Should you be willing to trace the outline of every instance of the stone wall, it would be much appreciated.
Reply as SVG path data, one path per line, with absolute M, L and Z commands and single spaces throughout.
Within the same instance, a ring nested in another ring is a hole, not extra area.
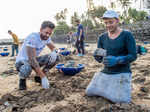
M 124 25 L 120 26 L 124 29 L 128 30 L 132 32 L 136 40 L 141 41 L 150 41 L 150 20 L 144 20 L 146 21 L 141 21 L 134 24 L 126 25 Z M 97 40 L 100 34 L 101 34 L 106 31 L 104 30 L 106 29 L 98 29 L 94 30 L 91 30 L 86 33 L 85 38 L 85 42 L 92 43 L 98 42 L 97 41 Z M 66 43 L 66 38 L 68 37 L 64 34 L 60 35 L 57 35 L 53 36 L 52 40 L 57 43 Z

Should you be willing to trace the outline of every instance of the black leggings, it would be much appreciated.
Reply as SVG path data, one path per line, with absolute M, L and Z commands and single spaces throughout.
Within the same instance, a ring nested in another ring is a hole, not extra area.
M 84 40 L 80 40 L 82 41 L 76 41 L 76 47 L 78 51 L 78 53 L 80 53 L 84 54 Z

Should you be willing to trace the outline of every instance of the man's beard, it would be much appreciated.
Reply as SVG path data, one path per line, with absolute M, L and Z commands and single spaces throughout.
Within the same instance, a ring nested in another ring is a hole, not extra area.
M 40 36 L 42 40 L 46 40 L 50 37 L 45 36 L 41 34 L 40 35 Z

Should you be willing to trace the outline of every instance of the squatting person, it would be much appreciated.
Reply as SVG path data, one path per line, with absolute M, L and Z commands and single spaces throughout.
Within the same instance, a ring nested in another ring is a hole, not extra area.
M 17 57 L 16 58 L 16 68 L 19 72 L 19 89 L 22 90 L 26 90 L 26 78 L 28 78 L 31 73 L 32 69 L 36 72 L 37 76 L 35 77 L 35 81 L 41 83 L 42 87 L 46 89 L 49 88 L 50 85 L 45 73 L 51 68 L 55 65 L 58 59 L 58 55 L 55 51 L 56 48 L 55 47 L 51 40 L 50 36 L 52 33 L 55 27 L 55 26 L 52 22 L 48 21 L 44 21 L 41 25 L 40 32 L 31 33 L 24 41 L 23 45 L 22 46 Z M 52 52 L 49 54 L 41 56 L 39 56 L 40 53 L 47 44 L 48 47 Z M 41 68 L 42 66 L 43 68 L 43 69 Z

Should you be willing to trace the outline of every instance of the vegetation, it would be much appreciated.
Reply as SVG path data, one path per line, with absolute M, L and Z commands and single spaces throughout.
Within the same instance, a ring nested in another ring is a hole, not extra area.
M 104 13 L 107 9 L 106 7 L 102 6 L 94 6 L 92 0 L 90 0 L 89 5 L 90 8 L 83 14 L 80 17 L 79 14 L 77 12 L 73 12 L 75 13 L 71 16 L 70 24 L 71 22 L 71 26 L 68 25 L 66 21 L 66 18 L 68 13 L 68 9 L 65 9 L 61 11 L 55 15 L 55 19 L 57 23 L 56 29 L 55 30 L 55 34 L 58 31 L 62 31 L 62 33 L 68 33 L 70 31 L 76 31 L 76 27 L 75 20 L 80 18 L 81 22 L 86 30 L 89 29 L 89 30 L 97 28 L 103 27 L 103 25 L 101 19 L 100 19 Z M 128 24 L 139 21 L 144 20 L 147 15 L 147 13 L 143 11 L 139 11 L 130 7 L 131 3 L 134 0 L 117 0 L 117 1 L 121 6 L 123 10 L 121 14 L 120 12 L 120 16 L 121 22 Z M 110 0 L 110 8 L 114 10 L 115 10 L 116 6 L 115 2 L 111 2 Z M 93 6 L 90 6 L 91 5 Z

